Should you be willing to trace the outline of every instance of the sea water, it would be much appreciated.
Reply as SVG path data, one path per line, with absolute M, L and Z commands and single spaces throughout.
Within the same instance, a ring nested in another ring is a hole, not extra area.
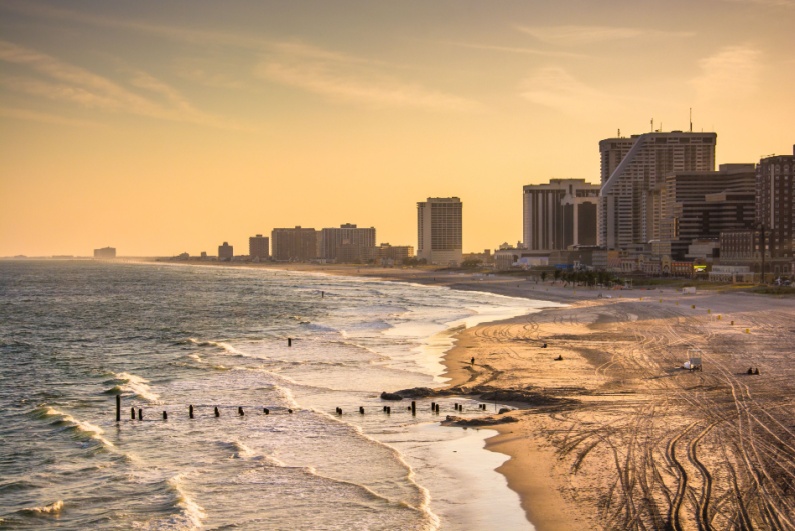
M 483 415 L 472 400 L 456 397 L 439 399 L 443 415 L 432 415 L 429 400 L 418 400 L 416 417 L 407 410 L 408 401 L 390 402 L 391 414 L 384 413 L 380 392 L 413 387 L 443 385 L 441 355 L 453 345 L 455 329 L 526 313 L 542 303 L 482 293 L 375 280 L 273 270 L 78 261 L 2 261 L 0 271 L 0 528 L 119 529 L 528 529 L 518 498 L 494 470 L 507 457 L 482 450 L 484 440 L 494 431 L 439 427 L 439 420 L 453 411 L 453 402 L 464 404 L 464 416 Z M 115 422 L 115 395 L 122 397 L 122 420 Z M 194 419 L 188 417 L 188 405 L 194 405 Z

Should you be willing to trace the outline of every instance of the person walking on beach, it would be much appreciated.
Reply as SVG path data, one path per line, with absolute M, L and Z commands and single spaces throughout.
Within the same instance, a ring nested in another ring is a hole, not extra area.
M 473 356 L 471 359 L 471 363 L 473 366 L 475 362 L 475 358 Z

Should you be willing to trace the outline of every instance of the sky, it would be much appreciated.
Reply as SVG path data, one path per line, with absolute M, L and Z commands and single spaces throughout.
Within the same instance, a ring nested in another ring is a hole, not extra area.
M 268 1 L 95 1 L 49 2 L 1 0 L 0 17 L 0 256 L 92 255 L 93 249 L 113 245 L 121 256 L 172 256 L 183 252 L 214 255 L 225 240 L 246 255 L 249 237 L 280 227 L 334 227 L 344 223 L 376 228 L 378 243 L 417 246 L 416 203 L 430 197 L 459 197 L 463 203 L 465 252 L 477 252 L 522 239 L 522 186 L 561 177 L 600 182 L 598 140 L 657 130 L 689 130 L 691 108 L 694 131 L 717 132 L 717 163 L 754 162 L 769 154 L 792 154 L 795 134 L 795 0 L 541 1 L 532 0 Z

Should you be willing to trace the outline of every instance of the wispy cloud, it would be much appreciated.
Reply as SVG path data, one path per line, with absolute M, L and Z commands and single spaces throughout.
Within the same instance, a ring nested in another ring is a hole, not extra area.
M 538 70 L 524 81 L 521 96 L 526 99 L 536 104 L 560 111 L 567 114 L 585 118 L 600 114 L 609 113 L 615 110 L 616 105 L 610 96 L 584 83 L 573 76 L 565 69 L 558 67 L 547 67 Z
M 7 118 L 28 121 L 32 121 L 50 124 L 61 125 L 65 125 L 79 127 L 102 127 L 99 123 L 83 120 L 79 120 L 28 109 L 0 107 L 0 115 Z
M 735 3 L 748 3 L 765 6 L 772 7 L 789 8 L 787 9 L 795 8 L 795 0 L 723 0 L 724 2 Z
M 274 45 L 272 53 L 256 67 L 255 73 L 262 78 L 336 100 L 378 108 L 388 107 L 411 108 L 439 111 L 468 112 L 479 110 L 480 104 L 476 101 L 440 91 L 433 90 L 416 83 L 411 83 L 395 78 L 389 71 L 389 66 L 375 61 L 333 52 L 302 43 L 279 43 Z
M 218 118 L 196 109 L 174 88 L 144 72 L 135 72 L 129 82 L 132 86 L 154 94 L 155 99 L 140 94 L 118 82 L 40 52 L 5 41 L 0 40 L 0 61 L 20 67 L 26 72 L 20 75 L 7 75 L 0 77 L 0 83 L 10 89 L 30 95 L 76 104 L 83 107 L 118 113 L 125 113 L 166 120 L 186 122 L 228 128 L 234 126 Z
M 25 13 L 103 27 L 110 27 L 151 34 L 170 40 L 216 46 L 227 46 L 256 53 L 267 57 L 253 69 L 259 78 L 289 86 L 336 100 L 374 107 L 396 107 L 446 111 L 473 111 L 480 107 L 479 103 L 469 99 L 426 87 L 418 83 L 397 78 L 394 74 L 395 66 L 374 60 L 325 49 L 298 41 L 271 41 L 250 35 L 219 32 L 210 30 L 165 26 L 144 22 L 111 18 L 50 7 L 10 1 L 2 7 Z M 227 87 L 239 85 L 227 77 L 217 75 L 200 68 L 178 70 L 176 74 L 207 84 Z
M 558 57 L 579 58 L 586 57 L 584 54 L 567 52 L 520 47 L 516 47 L 482 44 L 458 42 L 448 42 L 449 45 L 466 48 L 515 54 L 549 57 Z
M 716 53 L 699 61 L 702 73 L 691 82 L 701 100 L 719 100 L 728 101 L 745 99 L 755 94 L 758 90 L 762 68 L 762 53 L 757 49 L 745 46 L 731 46 L 723 48 Z
M 655 30 L 646 28 L 617 27 L 605 26 L 559 25 L 561 26 L 543 26 L 537 27 L 517 26 L 517 29 L 547 43 L 559 46 L 582 46 L 602 42 L 641 38 L 680 38 L 694 36 L 693 32 Z
M 116 28 L 163 37 L 169 40 L 199 44 L 206 44 L 229 45 L 253 49 L 262 49 L 266 43 L 258 37 L 239 34 L 156 24 L 138 20 L 117 18 L 76 11 L 27 2 L 8 0 L 0 5 L 0 9 L 5 9 L 31 16 L 36 16 L 106 28 Z

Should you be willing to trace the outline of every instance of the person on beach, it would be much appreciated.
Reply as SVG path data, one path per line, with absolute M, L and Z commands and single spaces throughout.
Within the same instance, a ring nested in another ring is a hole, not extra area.
M 473 356 L 471 359 L 471 363 L 473 366 L 475 362 L 475 358 Z

